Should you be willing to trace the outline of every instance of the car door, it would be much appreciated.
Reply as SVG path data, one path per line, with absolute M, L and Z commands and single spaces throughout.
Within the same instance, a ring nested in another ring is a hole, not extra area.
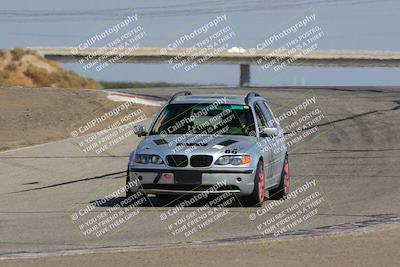
M 265 101 L 260 101 L 259 105 L 264 116 L 266 118 L 267 124 L 269 128 L 277 128 L 280 133 L 276 136 L 270 139 L 270 141 L 273 149 L 272 154 L 272 160 L 271 165 L 273 181 L 280 182 L 281 175 L 283 163 L 285 155 L 285 150 L 282 146 L 284 143 L 284 137 L 283 132 L 278 123 L 275 119 L 273 114 L 268 105 Z
M 273 152 L 270 148 L 271 144 L 269 139 L 270 138 L 259 135 L 259 142 L 258 142 L 260 150 L 262 151 L 264 167 L 266 178 L 266 187 L 272 186 L 275 182 L 271 180 L 272 178 L 272 171 L 271 164 L 270 164 L 273 160 Z M 261 110 L 261 108 L 258 103 L 255 103 L 254 107 L 258 130 L 262 127 L 267 127 L 267 121 Z

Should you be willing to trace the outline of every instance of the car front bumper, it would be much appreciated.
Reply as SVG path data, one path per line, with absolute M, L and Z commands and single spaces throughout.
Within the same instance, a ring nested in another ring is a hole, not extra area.
M 252 193 L 254 188 L 254 170 L 249 168 L 231 169 L 189 169 L 173 168 L 163 169 L 141 168 L 129 168 L 129 181 L 133 182 L 138 185 L 132 188 L 132 191 L 140 191 L 152 194 L 173 194 L 177 195 L 190 194 L 197 194 L 205 192 L 212 194 L 220 194 L 228 192 L 240 195 L 248 195 Z M 199 177 L 199 179 L 193 179 L 193 177 Z

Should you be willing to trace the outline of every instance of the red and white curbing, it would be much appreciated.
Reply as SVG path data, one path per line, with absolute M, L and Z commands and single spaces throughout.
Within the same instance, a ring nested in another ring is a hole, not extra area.
M 133 95 L 125 93 L 115 92 L 108 92 L 108 94 L 107 98 L 113 101 L 120 102 L 125 102 L 132 101 L 138 104 L 146 105 L 151 106 L 163 106 L 166 102 L 160 98 L 156 97 L 147 96 L 139 95 Z

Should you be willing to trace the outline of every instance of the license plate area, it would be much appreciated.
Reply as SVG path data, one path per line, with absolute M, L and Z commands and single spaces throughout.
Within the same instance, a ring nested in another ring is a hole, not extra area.
M 202 176 L 201 172 L 193 171 L 181 171 L 177 172 L 174 172 L 174 178 L 175 184 L 195 185 L 200 185 L 202 181 Z

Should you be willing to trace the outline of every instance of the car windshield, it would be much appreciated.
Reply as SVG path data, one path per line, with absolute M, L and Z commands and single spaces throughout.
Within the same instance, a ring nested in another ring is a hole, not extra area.
M 225 104 L 221 105 L 205 104 L 170 104 L 165 107 L 160 114 L 157 119 L 149 134 L 151 135 L 166 134 L 184 134 L 188 133 L 197 134 L 209 134 L 232 135 L 243 135 L 248 136 L 254 134 L 254 120 L 249 106 L 245 105 L 237 105 Z

